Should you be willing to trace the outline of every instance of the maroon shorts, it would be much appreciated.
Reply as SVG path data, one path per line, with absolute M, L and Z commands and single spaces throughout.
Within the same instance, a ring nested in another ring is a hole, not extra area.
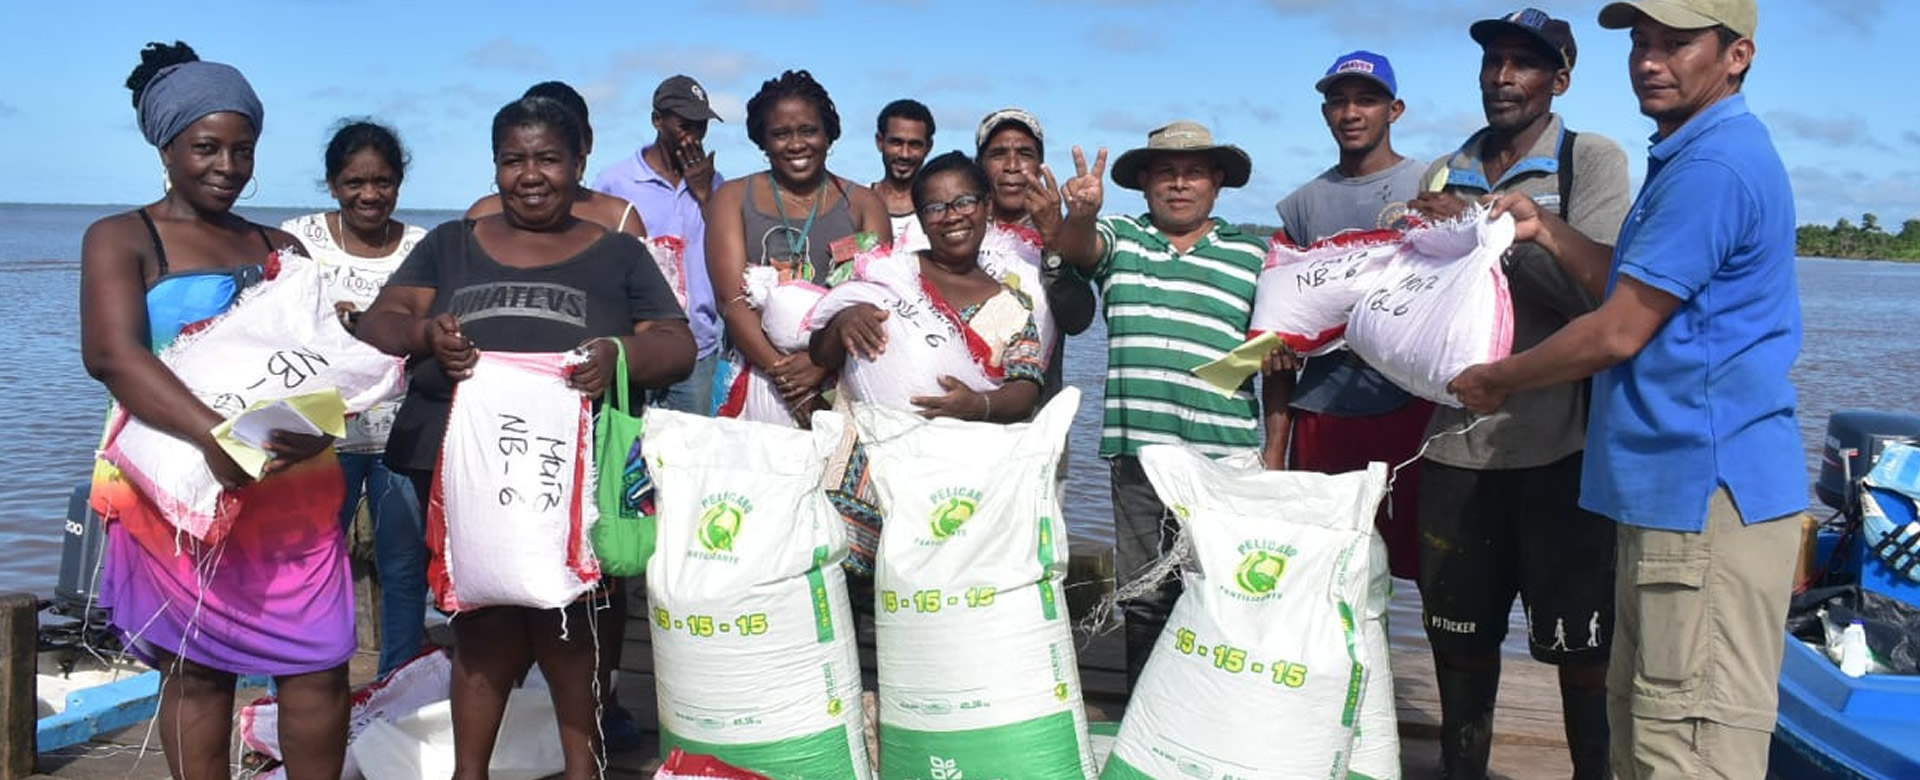
M 1329 473 L 1364 470 L 1371 461 L 1385 462 L 1390 468 L 1413 459 L 1424 441 L 1424 434 L 1435 405 L 1417 397 L 1399 409 L 1381 415 L 1346 417 L 1295 410 L 1289 446 L 1289 468 Z M 1420 573 L 1417 518 L 1419 478 L 1419 465 L 1416 461 L 1400 471 L 1393 479 L 1391 493 L 1381 506 L 1375 522 L 1388 547 L 1392 576 L 1416 580 Z

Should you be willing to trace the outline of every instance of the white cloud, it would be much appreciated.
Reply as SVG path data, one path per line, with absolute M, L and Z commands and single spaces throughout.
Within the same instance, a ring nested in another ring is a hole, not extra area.
M 1890 147 L 1870 136 L 1865 120 L 1855 115 L 1845 115 L 1828 117 L 1810 115 L 1788 109 L 1779 109 L 1768 112 L 1766 118 L 1769 124 L 1795 137 L 1832 147 L 1854 147 L 1859 146 L 1882 151 L 1891 151 Z
M 821 4 L 816 0 L 732 0 L 725 5 L 739 11 L 797 15 L 818 13 L 821 9 Z
M 1829 167 L 1807 165 L 1791 168 L 1790 173 L 1794 188 L 1799 223 L 1829 224 L 1843 216 L 1856 221 L 1864 211 L 1879 214 L 1883 225 L 1897 225 L 1910 216 L 1920 215 L 1920 170 L 1895 171 L 1878 177 L 1853 170 L 1839 170 Z
M 667 46 L 617 52 L 612 55 L 609 68 L 611 78 L 623 81 L 632 81 L 637 87 L 643 85 L 647 95 L 651 95 L 653 87 L 666 78 L 676 74 L 689 75 L 709 88 L 720 86 L 740 86 L 745 82 L 757 85 L 758 81 L 778 74 L 779 67 L 750 51 L 700 47 L 679 47 Z
M 1842 25 L 1861 32 L 1872 32 L 1885 15 L 1885 0 L 1845 0 L 1837 2 L 1829 0 L 1828 2 L 1809 3 L 1808 5 Z
M 1126 54 L 1135 54 L 1146 50 L 1151 45 L 1148 34 L 1134 27 L 1108 22 L 1103 22 L 1092 27 L 1086 34 L 1087 41 L 1094 49 Z
M 1120 109 L 1103 109 L 1094 115 L 1089 124 L 1092 128 L 1102 131 L 1122 134 L 1128 137 L 1144 137 L 1146 133 L 1161 124 L 1142 117 L 1137 113 Z
M 1344 34 L 1363 35 L 1373 39 L 1403 39 L 1414 36 L 1431 36 L 1435 29 L 1465 31 L 1466 20 L 1497 17 L 1514 10 L 1514 0 L 1454 0 L 1450 2 L 1431 2 L 1427 0 L 1377 0 L 1360 12 L 1351 0 L 1267 0 L 1267 6 L 1291 21 L 1303 17 L 1313 18 L 1326 24 L 1328 28 Z
M 506 37 L 496 37 L 467 52 L 466 59 L 469 64 L 478 67 L 518 71 L 542 71 L 551 69 L 552 59 L 539 47 L 518 43 Z

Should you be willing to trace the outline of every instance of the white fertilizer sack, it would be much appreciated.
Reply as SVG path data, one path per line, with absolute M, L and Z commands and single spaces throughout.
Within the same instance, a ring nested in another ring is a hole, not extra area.
M 1188 448 L 1156 444 L 1140 451 L 1141 463 L 1162 501 L 1182 520 L 1192 553 L 1184 589 L 1135 689 L 1112 754 L 1101 775 L 1104 780 L 1346 777 L 1353 757 L 1355 731 L 1369 684 L 1358 623 L 1366 607 L 1373 516 L 1385 486 L 1385 465 L 1342 475 L 1248 469 L 1217 463 Z
M 1341 347 L 1351 312 L 1398 249 L 1400 236 L 1397 231 L 1347 231 L 1302 249 L 1280 241 L 1273 242 L 1258 279 L 1254 306 L 1250 318 L 1249 337 L 1271 333 L 1296 353 L 1316 356 Z
M 1514 240 L 1514 224 L 1510 215 L 1489 221 L 1478 207 L 1457 220 L 1408 231 L 1399 252 L 1377 277 L 1378 283 L 1353 310 L 1345 336 L 1352 350 L 1396 385 L 1419 397 L 1458 408 L 1460 403 L 1446 388 L 1450 381 L 1468 366 L 1499 360 L 1510 353 L 1513 328 L 1513 309 L 1501 259 Z
M 318 267 L 310 258 L 284 250 L 269 260 L 266 279 L 246 292 L 228 311 L 200 326 L 191 326 L 158 356 L 198 399 L 224 417 L 233 417 L 257 402 L 289 398 L 331 388 L 340 392 L 349 413 L 359 413 L 404 392 L 404 362 L 358 340 L 341 327 L 330 296 L 324 294 Z M 239 491 L 223 491 L 195 444 L 150 427 L 118 409 L 102 457 L 115 466 L 180 530 L 201 541 L 218 543 L 241 511 Z
M 857 649 L 841 563 L 847 552 L 842 522 L 820 488 L 826 461 L 840 440 L 845 422 L 829 412 L 816 414 L 811 431 L 655 409 L 648 412 L 642 446 L 656 490 L 658 541 L 646 573 L 662 747 L 710 756 L 782 780 L 844 780 L 869 777 Z
M 939 419 L 863 404 L 852 412 L 884 516 L 876 570 L 881 777 L 887 780 L 1011 779 L 1030 780 L 1083 779 L 1095 775 L 1063 585 L 1069 555 L 1054 474 L 1080 394 L 1069 386 L 1029 424 L 999 425 Z
M 442 609 L 451 611 L 501 605 L 554 608 L 567 606 L 600 581 L 598 562 L 592 555 L 588 532 L 598 516 L 594 496 L 590 405 L 585 395 L 567 386 L 566 373 L 577 353 L 481 352 L 469 378 L 456 385 L 428 511 L 428 542 L 435 554 L 429 562 L 429 579 Z

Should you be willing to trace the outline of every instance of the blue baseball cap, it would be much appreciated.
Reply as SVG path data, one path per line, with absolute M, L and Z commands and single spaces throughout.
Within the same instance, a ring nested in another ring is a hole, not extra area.
M 1340 56 L 1315 85 L 1315 90 L 1325 93 L 1333 81 L 1351 76 L 1369 79 L 1381 85 L 1390 96 L 1397 96 L 1397 86 L 1392 66 L 1386 56 L 1363 50 L 1359 50 Z

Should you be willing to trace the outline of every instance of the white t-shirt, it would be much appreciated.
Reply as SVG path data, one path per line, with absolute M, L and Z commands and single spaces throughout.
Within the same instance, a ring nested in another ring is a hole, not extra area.
M 339 245 L 329 225 L 331 212 L 322 212 L 290 219 L 281 224 L 281 228 L 295 237 L 305 246 L 319 268 L 324 290 L 331 300 L 352 302 L 362 312 L 370 306 L 387 280 L 426 234 L 426 230 L 417 226 L 403 224 L 400 240 L 394 251 L 385 257 L 371 258 L 352 255 Z M 375 454 L 383 451 L 400 401 L 396 400 L 379 404 L 348 420 L 347 436 L 336 445 L 339 452 L 357 454 Z

